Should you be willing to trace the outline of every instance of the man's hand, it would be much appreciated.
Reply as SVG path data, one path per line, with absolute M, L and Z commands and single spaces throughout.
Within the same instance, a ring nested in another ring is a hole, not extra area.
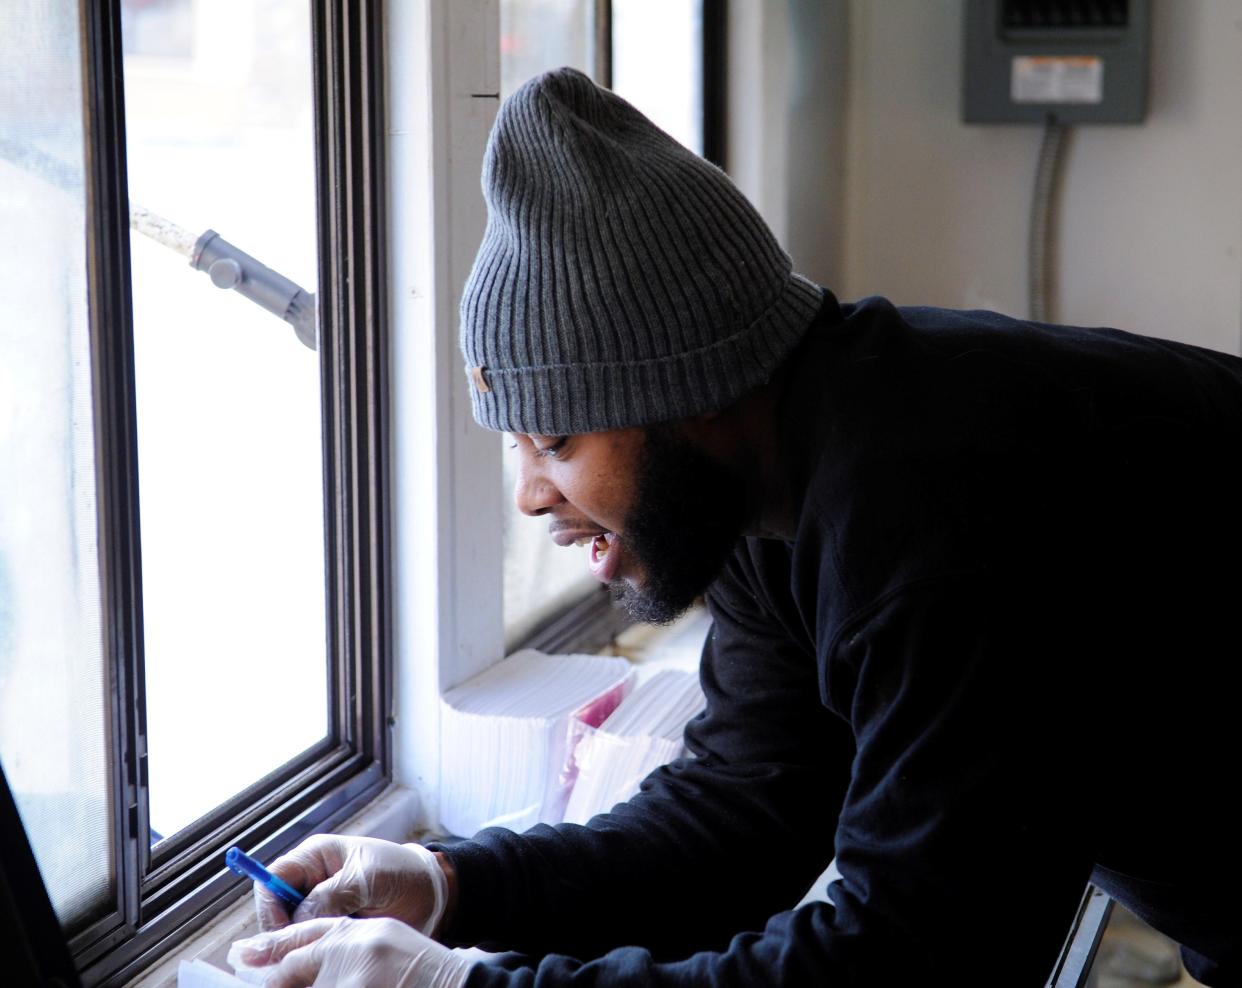
M 395 919 L 313 919 L 235 943 L 229 953 L 229 961 L 238 969 L 262 969 L 265 988 L 306 988 L 315 984 L 337 988 L 461 988 L 473 963 Z
M 375 838 L 315 835 L 270 865 L 270 871 L 300 891 L 309 893 L 292 916 L 293 923 L 330 916 L 391 917 L 427 935 L 434 935 L 445 914 L 450 895 L 449 877 L 435 854 L 416 844 L 397 844 Z M 260 929 L 277 931 L 292 922 L 283 904 L 257 883 L 254 890 Z

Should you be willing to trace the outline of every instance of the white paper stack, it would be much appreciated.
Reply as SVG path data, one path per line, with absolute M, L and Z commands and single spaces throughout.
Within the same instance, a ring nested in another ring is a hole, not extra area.
M 454 835 L 469 836 L 486 826 L 501 826 L 520 831 L 539 822 L 559 823 L 574 780 L 573 746 L 584 729 L 597 727 L 616 709 L 635 682 L 631 665 L 624 659 L 586 655 L 548 655 L 527 649 L 514 655 L 446 693 L 442 699 L 441 738 L 441 824 Z
M 263 968 L 253 968 L 243 976 L 228 973 L 200 959 L 195 959 L 190 961 L 182 960 L 179 965 L 177 983 L 177 988 L 250 988 L 253 984 L 263 984 Z
M 581 823 L 625 800 L 637 792 L 641 782 L 650 772 L 684 753 L 683 731 L 686 723 L 706 706 L 696 673 L 664 669 L 638 686 L 596 730 L 585 729 L 575 749 L 577 777 L 563 816 L 564 822 Z

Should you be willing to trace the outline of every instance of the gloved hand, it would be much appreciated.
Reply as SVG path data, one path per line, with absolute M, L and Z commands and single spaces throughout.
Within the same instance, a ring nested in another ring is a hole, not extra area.
M 395 919 L 324 918 L 296 924 L 232 944 L 227 958 L 237 971 L 263 970 L 265 988 L 306 988 L 311 985 L 338 988 L 462 988 L 473 963 Z
M 313 835 L 296 848 L 272 863 L 269 870 L 298 890 L 309 893 L 291 917 L 294 923 L 329 916 L 391 917 L 429 936 L 434 934 L 446 907 L 448 893 L 446 876 L 433 853 L 416 844 L 398 844 L 374 838 L 322 835 Z M 284 905 L 263 887 L 255 883 L 254 892 L 260 928 L 267 931 L 287 927 L 291 921 Z

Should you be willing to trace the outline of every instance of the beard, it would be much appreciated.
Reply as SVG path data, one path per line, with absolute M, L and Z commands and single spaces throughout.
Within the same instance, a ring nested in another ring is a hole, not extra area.
M 722 570 L 748 519 L 745 478 L 738 472 L 718 462 L 664 425 L 647 428 L 634 503 L 625 520 L 624 542 L 641 565 L 645 578 L 640 586 L 618 579 L 611 587 L 614 598 L 623 605 L 635 620 L 657 625 L 670 624 L 692 605 Z

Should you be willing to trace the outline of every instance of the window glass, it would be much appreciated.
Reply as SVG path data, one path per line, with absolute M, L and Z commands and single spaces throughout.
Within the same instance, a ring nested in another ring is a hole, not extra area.
M 86 267 L 81 65 L 78 4 L 69 0 L 12 0 L 0 5 L 0 32 L 6 51 L 0 63 L 0 755 L 51 898 L 63 922 L 72 929 L 110 898 L 113 863 L 104 665 L 102 655 Z
M 191 268 L 190 255 L 209 229 L 312 294 L 316 283 L 316 223 L 310 6 L 303 0 L 122 0 L 129 195 L 138 217 L 131 235 L 150 802 L 153 841 L 169 836 L 328 735 L 322 435 L 318 354 L 280 318 L 234 291 L 216 287 L 217 277 Z M 265 697 L 270 714 L 243 698 Z
M 547 535 L 547 520 L 522 517 L 511 499 L 517 472 L 517 453 L 508 437 L 504 437 L 503 480 L 507 494 L 503 533 L 504 555 L 504 611 L 507 643 L 514 645 L 563 606 L 597 586 L 587 570 L 587 549 L 558 547 Z M 589 73 L 592 60 L 590 46 L 590 0 L 501 0 L 501 59 L 502 99 L 535 74 L 568 65 Z
M 702 38 L 702 0 L 612 0 L 612 67 L 614 91 L 629 101 L 669 134 L 697 153 L 703 153 Z
M 501 28 L 501 97 L 506 97 L 533 75 L 564 66 L 570 66 L 589 73 L 592 60 L 589 31 L 593 0 L 501 0 L 500 8 Z
M 612 0 L 612 69 L 614 90 L 690 149 L 702 154 L 702 0 Z M 587 571 L 587 549 L 557 547 L 548 537 L 546 520 L 522 518 L 509 498 L 504 527 L 506 637 L 511 646 L 563 606 L 597 586 Z M 531 76 L 566 64 L 589 72 L 594 61 L 589 13 L 594 4 L 569 0 L 501 0 L 501 59 L 502 97 L 507 96 Z M 510 493 L 516 478 L 517 453 L 505 439 L 504 482 Z

